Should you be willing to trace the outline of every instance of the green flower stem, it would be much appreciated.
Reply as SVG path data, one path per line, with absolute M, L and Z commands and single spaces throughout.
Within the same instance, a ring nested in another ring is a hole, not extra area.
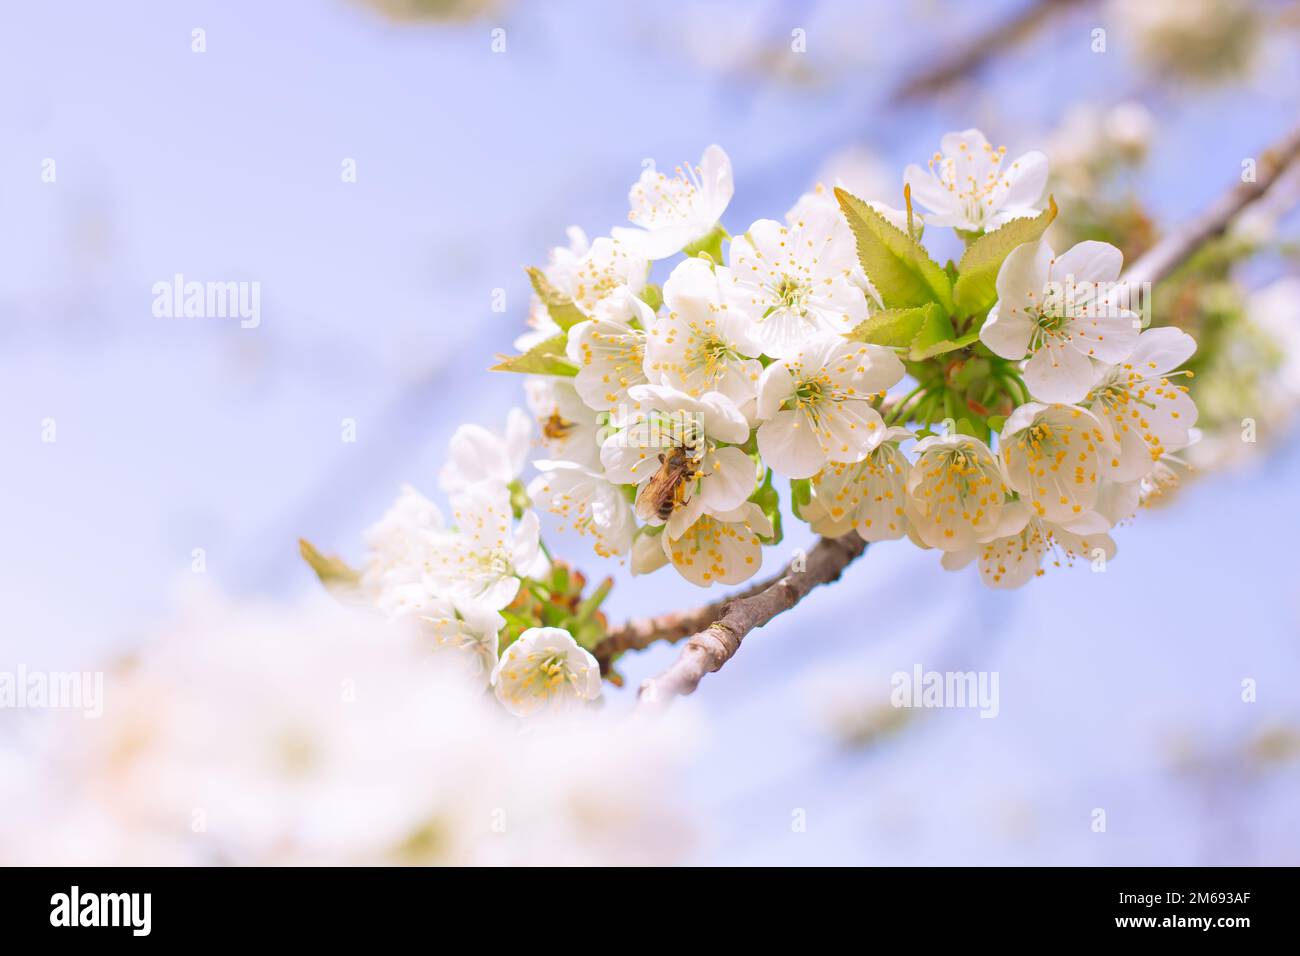
M 588 622 L 593 616 L 607 597 L 612 589 L 614 582 L 613 577 L 607 577 L 594 592 L 582 601 L 573 619 L 574 627 L 579 627 Z

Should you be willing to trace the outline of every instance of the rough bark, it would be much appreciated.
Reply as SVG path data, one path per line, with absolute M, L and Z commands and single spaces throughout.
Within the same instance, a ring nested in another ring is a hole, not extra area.
M 639 692 L 642 707 L 652 707 L 692 693 L 706 674 L 717 671 L 734 655 L 749 632 L 764 625 L 781 613 L 794 607 L 816 587 L 837 580 L 848 565 L 865 551 L 866 544 L 855 532 L 840 538 L 821 538 L 804 559 L 802 570 L 789 564 L 776 579 L 761 588 L 731 599 L 720 605 L 720 614 L 714 621 L 687 641 L 675 662 L 658 675 L 643 682 Z

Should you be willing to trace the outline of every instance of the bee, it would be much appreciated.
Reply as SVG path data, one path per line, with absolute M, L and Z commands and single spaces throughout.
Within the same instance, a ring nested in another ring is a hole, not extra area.
M 643 522 L 655 518 L 666 522 L 678 504 L 683 504 L 686 500 L 682 497 L 687 481 L 694 476 L 697 463 L 683 447 L 675 446 L 668 453 L 657 456 L 661 466 L 644 488 L 637 500 L 636 513 Z

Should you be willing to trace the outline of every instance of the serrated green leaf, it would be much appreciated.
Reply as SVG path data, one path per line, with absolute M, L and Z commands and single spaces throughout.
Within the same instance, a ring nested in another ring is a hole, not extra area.
M 970 346 L 978 340 L 979 333 L 977 329 L 959 337 L 953 337 L 954 334 L 949 323 L 946 335 L 919 346 L 914 342 L 909 358 L 914 361 L 919 361 Z M 935 334 L 941 334 L 942 330 L 938 330 Z
M 997 300 L 996 279 L 1003 262 L 1013 249 L 1027 242 L 1037 242 L 1057 215 L 1058 210 L 1053 198 L 1049 196 L 1049 207 L 1036 217 L 1015 219 L 973 241 L 965 251 L 958 267 L 959 276 L 953 288 L 953 297 L 956 307 L 965 313 L 973 315 L 987 311 Z
M 566 376 L 575 376 L 578 368 L 566 357 L 567 332 L 561 332 L 532 347 L 529 351 L 521 355 L 511 356 L 499 356 L 500 361 L 490 370 L 534 374 Z
M 340 557 L 325 555 L 305 539 L 299 539 L 300 554 L 315 572 L 323 584 L 328 588 L 354 588 L 360 581 L 360 573 L 346 564 Z
M 545 307 L 552 320 L 564 331 L 587 318 L 570 298 L 559 291 L 548 281 L 540 269 L 529 267 L 527 271 L 534 290 Z
M 875 313 L 851 331 L 848 336 L 853 340 L 890 347 L 910 347 L 918 334 L 935 313 L 942 317 L 942 311 L 938 304 L 933 302 L 925 305 L 909 308 L 886 309 Z
M 936 303 L 949 315 L 953 307 L 951 282 L 943 269 L 933 261 L 920 243 L 897 228 L 863 201 L 837 186 L 835 194 L 856 239 L 859 259 L 865 273 L 881 297 L 883 305 L 889 309 L 907 308 Z
M 949 350 L 949 346 L 955 335 L 950 319 L 942 310 L 936 306 L 924 311 L 924 321 L 910 343 L 909 359 L 919 361 Z

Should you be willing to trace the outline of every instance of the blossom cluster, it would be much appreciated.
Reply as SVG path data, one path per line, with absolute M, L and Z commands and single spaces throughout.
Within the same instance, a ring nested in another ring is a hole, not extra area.
M 1046 197 L 1047 158 L 1034 151 L 1013 160 L 976 130 L 948 134 L 927 164 L 906 168 L 904 210 L 820 187 L 802 197 L 781 221 L 763 218 L 733 238 L 719 222 L 733 193 L 730 162 L 716 145 L 674 178 L 648 169 L 630 191 L 632 227 L 589 242 L 577 230 L 541 272 L 524 354 L 502 366 L 529 373 L 528 398 L 548 452 L 529 491 L 536 502 L 592 537 L 600 554 L 629 554 L 637 574 L 668 563 L 696 585 L 741 583 L 758 570 L 762 546 L 777 538 L 774 479 L 789 480 L 794 513 L 823 535 L 857 532 L 868 541 L 908 538 L 921 547 L 942 550 L 946 568 L 978 560 L 986 582 L 1001 588 L 1023 584 L 1053 551 L 1095 560 L 1115 551 L 1108 531 L 1137 508 L 1144 482 L 1157 482 L 1164 458 L 1194 441 L 1196 409 L 1175 371 L 1195 350 L 1189 335 L 1172 329 L 1146 329 L 1121 278 L 1122 254 L 1109 244 L 1086 240 L 1057 255 L 1042 237 L 1056 210 Z M 937 265 L 920 241 L 924 228 L 952 227 L 967 245 L 960 264 Z M 649 284 L 651 264 L 684 252 L 659 289 Z
M 603 596 L 573 597 L 559 628 L 526 608 L 529 593 L 553 598 L 553 569 L 539 545 L 539 509 L 559 517 L 559 527 L 588 537 L 598 555 L 628 561 L 635 575 L 669 566 L 696 586 L 741 584 L 760 570 L 764 549 L 781 542 L 782 491 L 794 516 L 822 535 L 856 534 L 868 542 L 903 539 L 941 553 L 945 569 L 975 563 L 989 586 L 1016 588 L 1060 560 L 1108 561 L 1116 549 L 1109 532 L 1173 474 L 1169 457 L 1196 440 L 1196 411 L 1178 371 L 1196 345 L 1176 328 L 1144 328 L 1115 246 L 1087 240 L 1057 254 L 1043 236 L 1058 212 L 1046 189 L 1049 162 L 1037 151 L 1013 159 L 974 129 L 946 135 L 926 166 L 906 167 L 901 209 L 818 185 L 779 219 L 759 219 L 734 236 L 721 223 L 734 191 L 730 158 L 716 145 L 670 177 L 650 166 L 630 189 L 630 223 L 592 241 L 576 226 L 543 268 L 529 270 L 534 290 L 527 331 L 496 369 L 524 374 L 527 411 L 515 409 L 501 434 L 470 424 L 456 432 L 441 483 L 451 497 L 453 520 L 409 487 L 370 536 L 372 554 L 359 586 L 382 610 L 421 619 L 439 644 L 465 651 L 467 669 L 516 714 L 594 699 L 601 691 L 592 633 L 578 634 Z M 939 228 L 951 228 L 965 247 L 959 262 L 936 263 L 921 238 Z M 534 441 L 543 449 L 533 478 L 522 476 Z

